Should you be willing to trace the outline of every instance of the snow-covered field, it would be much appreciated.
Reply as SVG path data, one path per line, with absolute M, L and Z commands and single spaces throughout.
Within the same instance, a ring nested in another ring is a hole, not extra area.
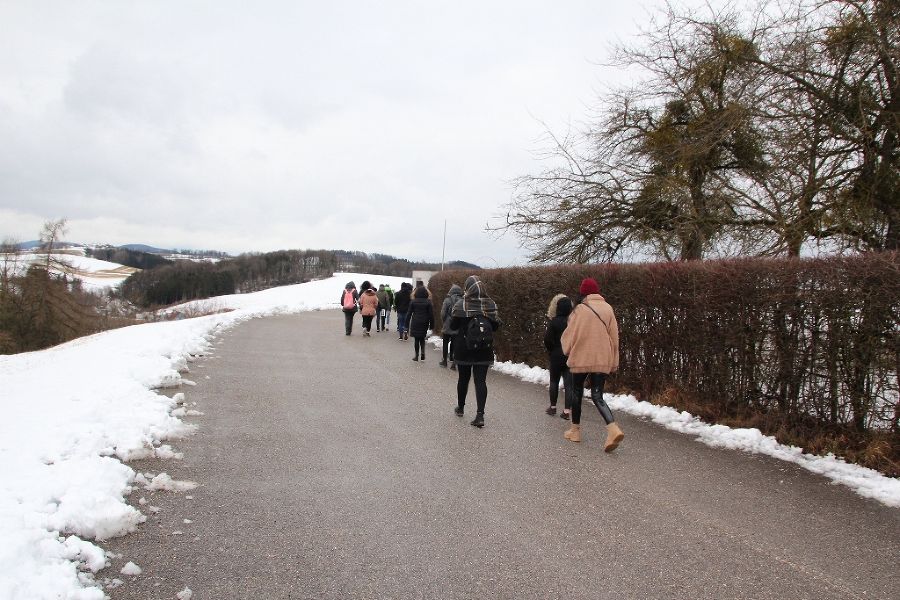
M 0 386 L 4 418 L 0 419 L 0 598 L 14 600 L 55 598 L 98 599 L 105 596 L 94 574 L 109 563 L 102 541 L 134 530 L 145 518 L 141 511 L 153 508 L 126 502 L 130 494 L 144 488 L 182 490 L 191 488 L 191 482 L 174 482 L 165 473 L 151 474 L 136 473 L 126 461 L 149 456 L 176 460 L 179 454 L 166 443 L 190 433 L 192 427 L 180 418 L 191 413 L 183 394 L 165 395 L 160 391 L 189 383 L 189 367 L 194 358 L 209 352 L 214 336 L 243 320 L 273 314 L 337 308 L 341 290 L 346 281 L 388 283 L 398 290 L 403 278 L 340 273 L 327 280 L 190 303 L 181 312 L 208 313 L 210 308 L 227 311 L 196 318 L 145 324 L 101 333 L 43 351 L 0 357 Z M 701 423 L 689 415 L 617 395 L 609 400 L 613 408 L 646 418 L 691 435 L 710 445 L 764 453 L 799 464 L 891 506 L 900 506 L 900 482 L 830 457 L 809 457 L 796 448 L 785 447 L 755 430 L 739 430 Z M 548 385 L 548 371 L 519 364 L 499 363 L 494 369 L 538 384 Z
M 73 250 L 63 253 L 51 253 L 51 272 L 58 273 L 64 273 L 70 277 L 80 279 L 85 289 L 101 292 L 118 286 L 130 275 L 139 270 L 134 268 L 85 256 L 81 250 Z M 0 254 L 0 261 L 14 267 L 13 272 L 22 273 L 32 264 L 45 262 L 47 258 L 46 254 L 26 253 L 21 253 L 14 255 Z

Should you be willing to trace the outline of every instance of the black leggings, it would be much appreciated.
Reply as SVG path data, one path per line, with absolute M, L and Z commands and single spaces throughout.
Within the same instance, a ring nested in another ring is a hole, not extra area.
M 419 356 L 421 354 L 424 358 L 425 350 L 425 336 L 414 336 L 414 348 L 415 356 Z
M 549 390 L 550 406 L 557 406 L 560 379 L 562 379 L 564 387 L 564 401 L 565 409 L 569 410 L 572 406 L 572 375 L 567 367 L 564 363 L 560 366 L 556 365 L 551 360 L 550 369 L 550 385 Z
M 585 380 L 590 374 L 591 378 L 592 401 L 598 409 L 602 417 L 607 424 L 614 422 L 614 418 L 608 406 L 603 398 L 603 392 L 607 374 L 601 373 L 572 373 L 572 383 L 573 387 L 572 402 L 572 415 L 571 422 L 574 424 L 580 424 L 582 400 Z
M 486 403 L 487 393 L 486 376 L 490 365 L 465 365 L 457 364 L 458 372 L 458 382 L 457 386 L 458 402 L 458 407 L 464 407 L 470 379 L 474 370 L 475 389 L 477 406 L 477 413 L 484 413 Z
M 362 315 L 362 328 L 368 332 L 372 331 L 371 330 L 371 326 L 374 315 Z
M 448 361 L 448 356 L 453 357 L 453 336 L 449 334 L 443 334 L 443 350 L 442 357 L 444 362 Z

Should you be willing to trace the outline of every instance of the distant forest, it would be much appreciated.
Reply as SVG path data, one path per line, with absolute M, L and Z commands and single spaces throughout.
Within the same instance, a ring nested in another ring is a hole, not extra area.
M 122 293 L 130 302 L 143 307 L 162 306 L 185 301 L 226 294 L 252 292 L 278 286 L 295 284 L 330 276 L 337 271 L 351 271 L 393 276 L 409 276 L 413 270 L 440 270 L 440 263 L 415 262 L 382 254 L 335 250 L 287 250 L 265 253 L 243 254 L 237 257 L 214 261 L 166 260 L 156 255 L 119 248 L 105 250 L 99 255 L 93 250 L 92 256 L 143 269 L 130 277 L 123 283 Z M 480 269 L 477 265 L 460 261 L 445 263 L 445 268 Z M 154 258 L 165 262 L 155 264 Z

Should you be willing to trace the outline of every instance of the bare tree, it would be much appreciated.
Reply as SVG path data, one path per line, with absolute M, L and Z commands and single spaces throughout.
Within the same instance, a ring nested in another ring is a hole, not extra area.
M 671 259 L 691 259 L 728 252 L 799 255 L 804 248 L 868 250 L 897 249 L 900 241 L 900 8 L 898 0 L 764 0 L 763 4 L 742 13 L 709 11 L 704 18 L 669 7 L 634 47 L 619 47 L 615 63 L 630 71 L 648 75 L 639 84 L 603 97 L 596 122 L 582 135 L 555 139 L 549 154 L 555 165 L 539 174 L 519 178 L 503 229 L 518 233 L 535 260 L 610 260 L 628 251 Z

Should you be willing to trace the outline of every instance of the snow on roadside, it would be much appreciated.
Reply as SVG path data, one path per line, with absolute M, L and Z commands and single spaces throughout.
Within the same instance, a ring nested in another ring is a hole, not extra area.
M 804 453 L 801 447 L 782 445 L 774 437 L 765 435 L 757 428 L 736 428 L 706 423 L 686 412 L 637 400 L 634 396 L 605 394 L 605 399 L 612 409 L 650 420 L 671 430 L 690 435 L 696 436 L 697 440 L 711 447 L 738 450 L 765 455 L 796 464 L 805 469 L 848 487 L 861 496 L 874 499 L 888 506 L 900 508 L 900 480 L 887 477 L 877 471 L 847 462 L 833 455 L 819 456 Z M 523 363 L 499 362 L 493 366 L 496 371 L 519 378 L 524 381 L 549 386 L 549 371 L 539 367 L 532 367 Z M 440 338 L 434 337 L 429 340 L 434 344 L 440 344 Z M 590 391 L 585 389 L 585 397 L 590 397 Z
M 212 338 L 240 321 L 260 316 L 337 307 L 345 281 L 389 283 L 397 289 L 404 278 L 338 273 L 331 279 L 216 299 L 232 312 L 176 321 L 143 324 L 88 336 L 47 350 L 0 357 L 3 416 L 0 421 L 0 598 L 7 600 L 33 600 L 55 598 L 90 600 L 105 598 L 93 574 L 108 565 L 106 553 L 95 543 L 133 531 L 146 517 L 124 499 L 137 486 L 183 491 L 192 487 L 191 482 L 173 482 L 169 476 L 161 473 L 149 482 L 124 462 L 150 456 L 174 459 L 179 455 L 163 442 L 189 434 L 192 428 L 173 414 L 185 400 L 182 394 L 170 398 L 156 391 L 186 383 L 182 376 L 196 356 L 210 353 Z

